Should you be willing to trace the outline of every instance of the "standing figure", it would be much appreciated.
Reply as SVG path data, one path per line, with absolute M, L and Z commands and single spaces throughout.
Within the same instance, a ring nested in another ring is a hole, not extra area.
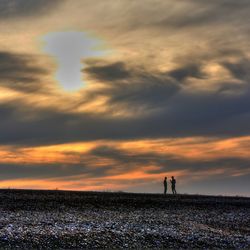
M 166 195 L 167 191 L 167 177 L 165 177 L 163 182 L 164 186 L 164 195 Z
M 170 179 L 171 185 L 171 186 L 173 194 L 177 194 L 176 190 L 175 186 L 176 188 L 176 181 L 173 175 L 171 181 Z

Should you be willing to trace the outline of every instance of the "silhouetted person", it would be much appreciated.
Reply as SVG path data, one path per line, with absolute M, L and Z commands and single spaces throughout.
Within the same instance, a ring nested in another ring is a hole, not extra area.
M 164 186 L 164 195 L 166 195 L 167 191 L 167 177 L 165 177 L 163 182 Z
M 171 183 L 172 192 L 173 194 L 177 194 L 176 189 L 176 181 L 174 177 L 173 175 L 170 181 Z

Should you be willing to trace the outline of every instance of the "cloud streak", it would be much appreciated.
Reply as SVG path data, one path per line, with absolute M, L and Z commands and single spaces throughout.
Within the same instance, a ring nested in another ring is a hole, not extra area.
M 233 178 L 241 185 L 240 180 L 249 174 L 249 168 L 250 162 L 247 156 L 249 151 L 249 138 L 225 140 L 217 139 L 217 143 L 213 140 L 204 138 L 194 140 L 194 139 L 165 140 L 131 141 L 127 142 L 101 141 L 92 142 L 91 144 L 59 145 L 45 147 L 29 148 L 21 148 L 12 147 L 4 148 L 0 151 L 1 159 L 0 166 L 2 183 L 6 185 L 12 181 L 12 185 L 20 183 L 36 181 L 37 184 L 41 185 L 41 180 L 44 180 L 44 186 L 53 184 L 61 188 L 69 188 L 86 189 L 90 186 L 96 190 L 103 190 L 108 182 L 116 191 L 122 186 L 124 190 L 129 190 L 135 188 L 143 188 L 144 186 L 153 185 L 152 191 L 159 192 L 161 188 L 161 177 L 166 175 L 169 176 L 173 175 L 177 176 L 179 189 L 182 193 L 188 185 L 195 186 L 202 189 L 202 181 L 213 180 L 220 180 Z M 244 150 L 238 151 L 239 147 L 244 144 Z M 44 161 L 45 155 L 49 162 Z M 230 151 L 230 157 L 227 156 Z M 33 158 L 34 162 L 30 162 Z M 9 163 L 5 163 L 6 159 Z M 29 158 L 33 155 L 32 159 Z
M 38 14 L 45 14 L 49 12 L 50 10 L 55 8 L 61 1 L 56 0 L 52 1 L 46 0 L 34 0 L 36 1 L 30 0 L 1 0 L 0 3 L 0 15 L 1 19 L 8 18 L 25 17 L 29 16 L 33 16 L 33 17 Z
M 17 91 L 30 92 L 35 92 L 39 91 L 42 87 L 40 80 L 40 78 L 48 74 L 47 70 L 42 68 L 41 66 L 35 65 L 36 58 L 30 55 L 14 54 L 16 53 L 5 52 L 1 51 L 0 54 L 0 85 Z

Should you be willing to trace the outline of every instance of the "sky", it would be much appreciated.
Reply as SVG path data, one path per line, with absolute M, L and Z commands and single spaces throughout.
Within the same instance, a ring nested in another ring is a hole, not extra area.
M 212 0 L 208 1 L 192 0 L 139 0 L 135 1 L 119 0 L 0 0 L 0 188 L 118 191 L 163 193 L 163 178 L 176 176 L 178 193 L 232 195 L 250 196 L 250 25 L 250 0 Z

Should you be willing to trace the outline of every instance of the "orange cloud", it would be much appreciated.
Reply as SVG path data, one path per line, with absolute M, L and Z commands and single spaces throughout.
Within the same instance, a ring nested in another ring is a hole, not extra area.
M 28 165 L 32 168 L 39 164 L 58 164 L 70 169 L 72 164 L 83 164 L 89 168 L 87 174 L 74 174 L 74 172 L 68 176 L 38 179 L 34 178 L 26 178 L 10 180 L 5 180 L 0 182 L 0 187 L 55 189 L 55 188 L 72 190 L 76 189 L 81 190 L 119 190 L 149 182 L 158 182 L 164 176 L 170 176 L 174 175 L 178 178 L 183 179 L 182 183 L 186 183 L 188 179 L 199 180 L 212 176 L 226 175 L 235 176 L 239 176 L 250 173 L 248 169 L 232 168 L 226 168 L 222 165 L 212 169 L 198 169 L 194 172 L 184 168 L 179 170 L 161 169 L 161 164 L 152 162 L 150 155 L 155 154 L 157 161 L 157 156 L 183 160 L 184 162 L 207 161 L 222 159 L 229 156 L 239 159 L 249 159 L 250 137 L 243 137 L 226 139 L 199 138 L 166 139 L 154 140 L 126 141 L 99 141 L 79 143 L 72 143 L 38 147 L 16 148 L 18 147 L 4 146 L 0 147 L 0 164 L 16 164 L 17 166 Z M 128 158 L 129 162 L 126 163 L 126 158 L 124 163 L 108 155 L 96 155 L 92 153 L 93 149 L 104 146 L 104 145 L 124 153 Z M 104 175 L 99 177 L 94 174 L 97 169 L 105 171 Z M 137 161 L 136 156 L 143 159 L 142 163 Z M 143 157 L 149 155 L 145 162 Z
M 62 163 L 77 163 L 81 161 L 83 156 L 87 154 L 96 147 L 106 145 L 121 150 L 125 151 L 128 155 L 135 154 L 155 153 L 163 156 L 166 155 L 187 160 L 207 160 L 223 158 L 228 156 L 246 159 L 249 159 L 250 141 L 250 136 L 243 137 L 239 137 L 227 139 L 223 139 L 200 137 L 172 139 L 159 139 L 131 141 L 96 141 L 77 143 L 70 143 L 46 146 L 30 147 L 20 147 L 22 148 L 7 146 L 0 146 L 0 163 Z M 90 161 L 95 160 L 89 158 Z

